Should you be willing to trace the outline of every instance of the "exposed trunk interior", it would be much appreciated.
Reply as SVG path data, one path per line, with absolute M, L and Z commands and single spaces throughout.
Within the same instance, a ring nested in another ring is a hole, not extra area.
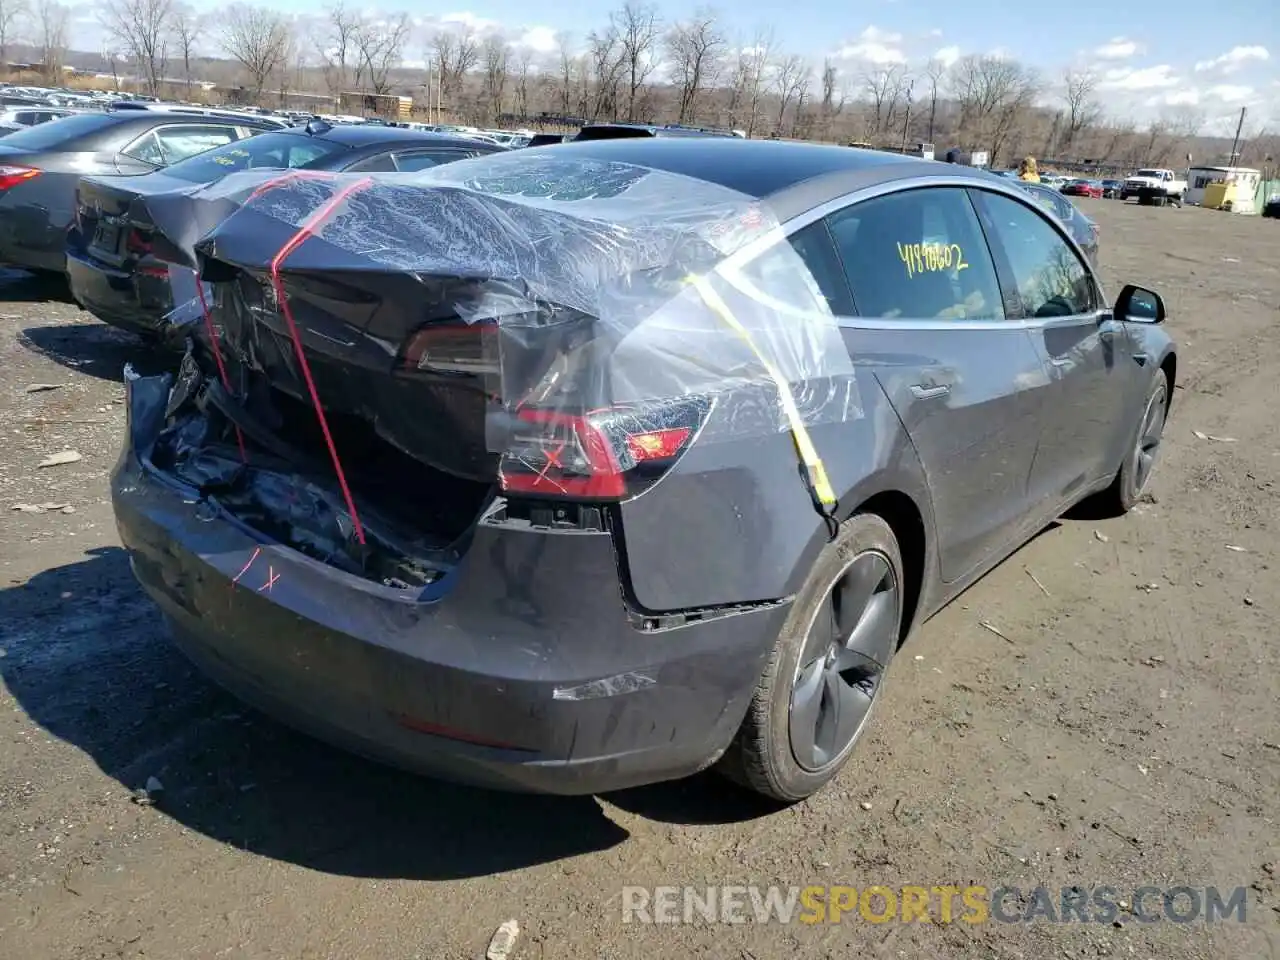
M 376 583 L 406 589 L 425 586 L 447 573 L 463 555 L 475 522 L 492 499 L 493 485 L 445 474 L 400 451 L 360 419 L 339 412 L 326 415 L 355 503 L 366 543 L 359 543 L 313 407 L 272 387 L 261 375 L 247 371 L 247 389 L 237 398 L 224 389 L 214 373 L 212 359 L 201 365 L 189 351 L 171 393 L 168 424 L 150 453 L 153 466 L 191 486 L 263 537 Z

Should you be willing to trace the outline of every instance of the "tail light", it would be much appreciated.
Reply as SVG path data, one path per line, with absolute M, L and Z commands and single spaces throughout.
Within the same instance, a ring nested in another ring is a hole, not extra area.
M 0 164 L 0 192 L 7 190 L 21 183 L 38 177 L 43 172 L 38 169 L 22 166 Z
M 135 256 L 145 256 L 152 254 L 152 242 L 149 234 L 141 232 L 137 227 L 131 227 L 126 237 L 125 248 L 128 253 Z
M 487 323 L 468 324 L 463 321 L 430 324 L 420 329 L 408 342 L 402 352 L 399 366 L 403 374 L 439 374 L 461 376 L 497 376 L 500 372 L 497 330 L 496 325 Z
M 656 482 L 690 446 L 710 409 L 709 400 L 694 398 L 574 414 L 528 407 L 518 410 L 499 466 L 500 484 L 503 492 L 559 498 L 614 500 L 636 495 Z

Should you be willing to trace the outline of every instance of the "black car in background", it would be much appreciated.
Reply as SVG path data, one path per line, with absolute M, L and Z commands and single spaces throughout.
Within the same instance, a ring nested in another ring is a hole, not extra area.
M 74 222 L 76 189 L 82 176 L 100 174 L 131 176 L 146 174 L 215 147 L 250 137 L 276 125 L 245 115 L 208 113 L 194 116 L 160 111 L 125 111 L 80 114 L 33 126 L 0 139 L 0 264 L 60 274 L 65 270 L 67 232 Z
M 164 317 L 174 306 L 169 276 L 169 263 L 195 264 L 189 248 L 213 224 L 200 221 L 208 206 L 193 207 L 183 202 L 183 195 L 196 186 L 212 183 L 233 172 L 266 169 L 348 172 L 412 172 L 460 159 L 500 151 L 505 148 L 463 137 L 413 131 L 384 125 L 331 125 L 316 120 L 303 127 L 261 134 L 248 141 L 227 144 L 148 175 L 137 177 L 85 177 L 77 194 L 77 223 L 67 236 L 66 267 L 73 296 L 82 307 L 105 322 L 146 335 L 159 332 Z
M 1114 179 L 1105 179 L 1101 181 L 1103 190 L 1103 197 L 1107 199 L 1119 199 L 1123 189 L 1123 181 Z

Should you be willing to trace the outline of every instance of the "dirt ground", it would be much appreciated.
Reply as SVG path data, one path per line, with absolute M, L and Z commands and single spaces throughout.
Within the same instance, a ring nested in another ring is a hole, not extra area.
M 128 357 L 147 370 L 164 362 L 17 274 L 0 285 L 0 957 L 18 960 L 117 958 L 480 958 L 500 922 L 519 919 L 518 958 L 987 958 L 1116 957 L 1224 960 L 1280 958 L 1280 452 L 1276 429 L 1280 397 L 1280 223 L 1199 210 L 1163 210 L 1086 200 L 1100 224 L 1107 281 L 1136 280 L 1164 292 L 1183 359 L 1166 444 L 1147 501 L 1125 520 L 1068 519 L 1037 538 L 919 631 L 896 661 L 875 727 L 837 782 L 810 802 L 780 812 L 765 810 L 712 777 L 574 801 L 497 795 L 402 776 L 312 742 L 249 711 L 199 677 L 167 643 L 117 544 L 106 483 L 123 431 L 121 368 Z M 872 924 L 855 916 L 838 925 L 623 924 L 622 885 L 807 884 L 973 885 L 1248 888 L 1246 922 L 1007 924 Z M 130 801 L 151 776 L 166 788 L 154 807 Z M 39 469 L 44 458 L 69 449 L 80 461 Z

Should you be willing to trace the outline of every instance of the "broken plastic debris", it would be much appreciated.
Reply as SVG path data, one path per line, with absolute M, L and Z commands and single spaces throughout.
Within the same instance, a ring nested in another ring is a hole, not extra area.
M 134 792 L 132 799 L 136 804 L 146 806 L 155 804 L 165 788 L 162 783 L 156 776 L 149 776 L 144 787 Z
M 511 919 L 501 924 L 497 929 L 492 938 L 486 952 L 486 960 L 507 960 L 513 949 L 519 933 L 519 925 L 517 920 Z
M 1240 546 L 1228 544 L 1229 545 L 1225 545 L 1227 550 L 1234 552 L 1244 553 L 1248 551 L 1246 548 Z
M 1100 531 L 1094 530 L 1094 538 L 1100 542 L 1105 543 L 1109 541 L 1109 537 L 1108 537 Z
M 1192 432 L 1198 439 L 1218 442 L 1231 443 L 1238 442 L 1238 438 L 1212 435 L 1197 430 Z
M 73 450 L 67 450 L 52 455 L 40 462 L 37 466 L 39 468 L 46 468 L 78 462 L 82 459 L 81 454 Z

